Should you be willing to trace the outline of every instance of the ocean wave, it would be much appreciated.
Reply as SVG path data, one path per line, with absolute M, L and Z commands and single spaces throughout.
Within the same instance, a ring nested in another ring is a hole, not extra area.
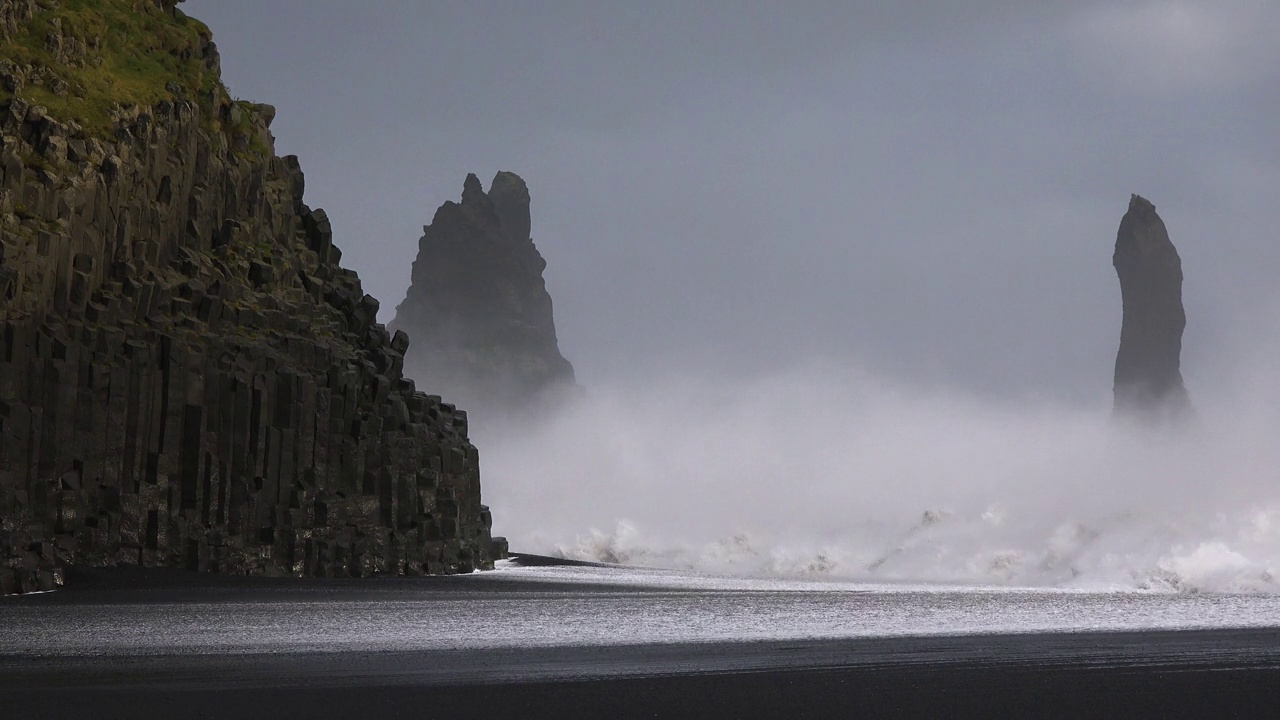
M 807 365 L 789 372 L 737 383 L 720 378 L 661 380 L 591 393 L 542 423 L 480 437 L 486 501 L 494 508 L 495 532 L 509 536 L 513 549 L 612 563 L 751 575 L 1173 592 L 1280 592 L 1280 393 L 1274 373 L 1236 373 L 1238 390 L 1198 394 L 1195 421 L 1185 426 L 1150 428 L 1115 421 L 1108 406 L 994 399 L 902 385 L 856 370 Z
M 1066 588 L 1099 591 L 1211 592 L 1216 593 L 1279 592 L 1280 543 L 1275 535 L 1280 511 L 1272 510 L 1237 518 L 1219 517 L 1215 528 L 1195 526 L 1180 534 L 1174 524 L 1129 515 L 1092 525 L 1065 522 L 1031 543 L 989 542 L 999 536 L 984 532 L 999 514 L 993 511 L 968 520 L 940 511 L 925 511 L 918 524 L 904 531 L 897 543 L 885 544 L 881 527 L 858 538 L 778 541 L 769 535 L 742 532 L 700 544 L 649 535 L 636 523 L 623 520 L 607 531 L 592 529 L 560 542 L 542 535 L 531 539 L 529 550 L 572 559 L 642 567 L 687 570 L 756 577 L 837 579 L 869 582 L 929 582 L 954 585 Z

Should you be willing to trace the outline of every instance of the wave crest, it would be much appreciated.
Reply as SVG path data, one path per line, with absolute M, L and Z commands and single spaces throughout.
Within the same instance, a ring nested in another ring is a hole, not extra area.
M 1200 395 L 1194 427 L 1154 431 L 1111 421 L 1107 408 L 1062 406 L 1048 402 L 996 402 L 959 394 L 905 388 L 861 372 L 805 367 L 791 373 L 738 384 L 715 381 L 660 382 L 585 397 L 543 424 L 476 440 L 485 450 L 485 493 L 495 513 L 495 530 L 510 537 L 514 549 L 603 562 L 737 574 L 966 584 L 1192 592 L 1280 592 L 1280 482 L 1275 481 L 1280 462 L 1280 382 L 1246 382 L 1234 402 Z
M 1257 532 L 1273 526 L 1277 512 L 1258 513 L 1244 520 L 1234 540 L 1178 538 L 1169 523 L 1149 522 L 1133 516 L 1111 521 L 1104 530 L 1073 522 L 1060 525 L 1045 536 L 1043 544 L 1020 547 L 986 544 L 988 536 L 971 534 L 980 527 L 933 511 L 925 513 L 920 524 L 906 531 L 901 542 L 890 546 L 872 536 L 822 542 L 780 542 L 742 532 L 701 544 L 673 541 L 645 533 L 636 522 L 621 520 L 608 532 L 596 529 L 539 550 L 567 558 L 624 565 L 764 577 L 858 580 L 870 583 L 926 581 L 945 585 L 1053 587 L 1100 591 L 1219 592 L 1278 592 L 1274 537 L 1258 542 Z

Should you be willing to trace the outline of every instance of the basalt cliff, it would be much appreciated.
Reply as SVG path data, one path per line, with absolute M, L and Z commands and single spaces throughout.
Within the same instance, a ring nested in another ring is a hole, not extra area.
M 575 387 L 573 367 L 559 352 L 551 299 L 542 276 L 546 263 L 531 238 L 530 194 L 524 181 L 512 172 L 498 172 L 486 193 L 474 173 L 466 178 L 460 203 L 447 202 L 436 211 L 431 225 L 425 227 L 412 272 L 412 283 L 390 327 L 407 332 L 414 342 L 405 360 L 411 374 L 453 399 L 490 416 L 539 410 Z
M 1180 258 L 1154 205 L 1138 195 L 1133 195 L 1118 230 L 1113 261 L 1121 286 L 1123 313 L 1120 345 L 1115 364 L 1114 399 L 1116 412 L 1127 416 L 1152 419 L 1170 419 L 1183 414 L 1190 408 L 1180 369 L 1182 337 L 1186 322 L 1182 299 L 1183 277 Z
M 363 293 L 357 274 L 342 267 L 325 212 L 303 204 L 303 176 L 296 158 L 275 156 L 270 130 L 274 109 L 231 99 L 220 80 L 219 56 L 206 27 L 176 10 L 175 0 L 0 0 L 0 594 L 50 589 L 61 583 L 65 566 L 144 565 L 252 575 L 359 577 L 382 573 L 456 573 L 490 566 L 505 544 L 490 539 L 490 515 L 480 501 L 478 462 L 464 411 L 418 390 L 402 373 L 408 337 L 377 324 L 378 301 Z

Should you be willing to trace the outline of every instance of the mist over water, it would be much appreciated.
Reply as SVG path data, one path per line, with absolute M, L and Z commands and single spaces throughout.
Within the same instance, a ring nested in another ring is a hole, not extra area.
M 182 7 L 209 23 L 223 49 L 225 75 L 238 94 L 275 103 L 280 147 L 305 158 L 309 204 L 326 207 L 349 260 L 389 318 L 408 281 L 422 222 L 469 171 L 519 170 L 532 185 L 534 226 L 565 349 L 588 391 L 557 417 L 502 431 L 472 414 L 486 500 L 513 549 L 732 573 L 1072 587 L 1275 590 L 1280 563 L 1275 351 L 1253 343 L 1255 333 L 1278 339 L 1273 301 L 1280 262 L 1274 215 L 1280 160 L 1273 119 L 1280 110 L 1280 4 L 1263 0 L 1042 3 L 844 3 L 842 9 L 686 4 L 658 13 L 604 4 L 587 13 L 575 4 L 402 3 L 396 14 L 362 12 L 355 2 L 192 0 Z M 1116 224 L 1132 191 L 1155 201 L 1184 260 L 1188 383 L 1197 424 L 1177 433 L 1148 433 L 1111 422 L 1108 369 L 1121 310 L 1110 260 Z M 864 352 L 863 363 L 798 361 L 785 372 L 724 371 L 808 352 Z M 993 392 L 1046 387 L 1049 397 L 1013 399 L 902 379 L 914 372 Z M 674 353 L 705 355 L 678 372 L 627 377 Z M 1229 346 L 1233 332 L 1250 337 L 1251 354 Z M 1059 394 L 1095 391 L 1091 400 L 1063 400 Z M 379 53 L 367 53 L 362 38 L 379 37 Z M 388 61 L 422 72 L 385 73 Z M 476 62 L 454 61 L 474 46 Z
M 1088 404 L 1043 399 L 992 399 L 945 388 L 913 386 L 831 361 L 806 361 L 785 372 L 741 380 L 696 373 L 594 389 L 547 421 L 502 430 L 472 428 L 481 454 L 486 502 L 493 507 L 496 533 L 508 535 L 513 549 L 590 560 L 737 574 L 1113 590 L 1280 591 L 1280 399 L 1280 385 L 1241 361 L 1210 388 L 1192 387 L 1196 419 L 1186 427 L 1149 429 L 1112 419 L 1109 393 Z

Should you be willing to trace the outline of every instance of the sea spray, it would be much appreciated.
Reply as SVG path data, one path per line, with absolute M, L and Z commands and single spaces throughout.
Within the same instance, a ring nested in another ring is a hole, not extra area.
M 1245 393 L 1204 393 L 1194 426 L 1153 429 L 1114 420 L 1104 402 L 1072 405 L 1048 400 L 994 400 L 954 391 L 918 389 L 833 363 L 813 362 L 784 373 L 742 382 L 690 377 L 595 390 L 545 423 L 517 428 L 476 430 L 497 527 L 518 550 L 632 565 L 697 569 L 732 574 L 1088 588 L 1194 591 L 1277 591 L 1280 562 L 1280 448 L 1270 441 L 1278 429 L 1273 383 L 1242 383 Z

